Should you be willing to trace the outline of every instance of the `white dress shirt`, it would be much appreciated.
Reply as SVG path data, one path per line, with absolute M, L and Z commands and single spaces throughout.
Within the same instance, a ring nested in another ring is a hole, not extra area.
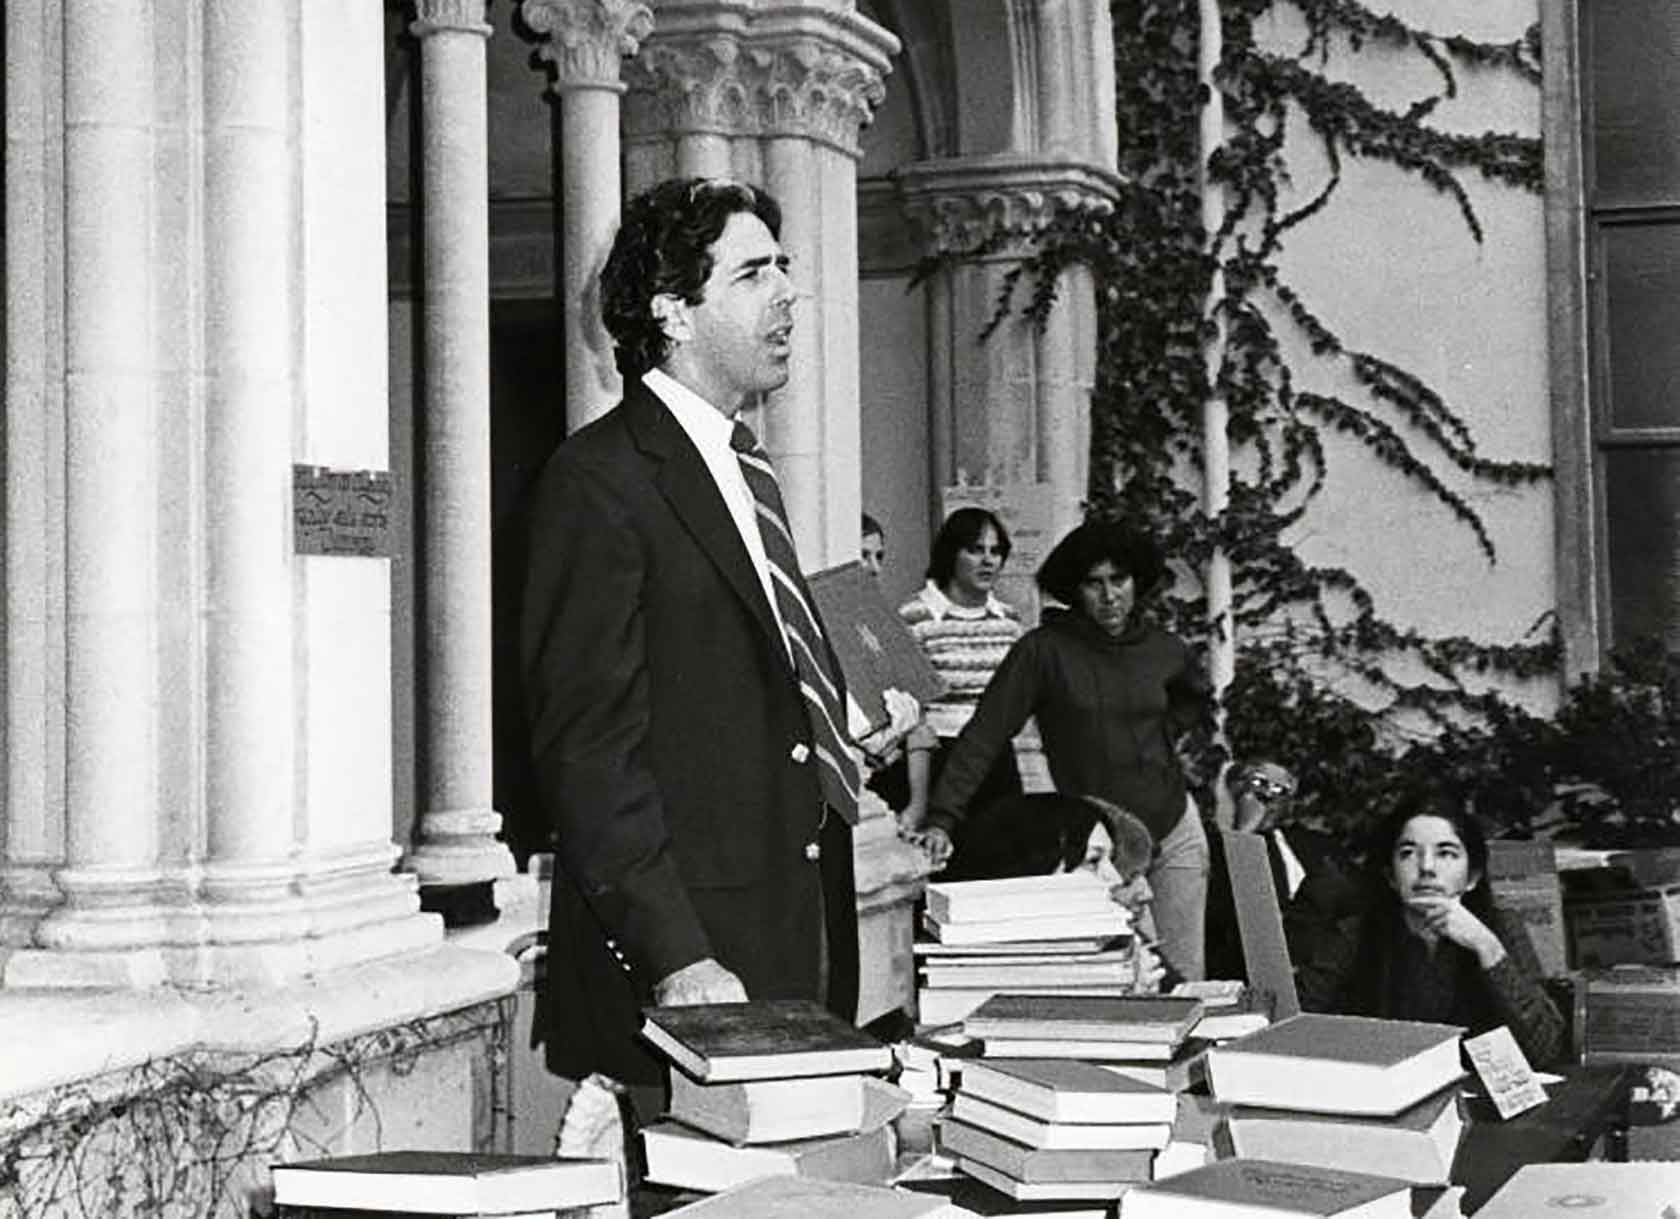
M 789 647 L 758 525 L 756 503 L 740 469 L 738 456 L 731 444 L 735 420 L 657 367 L 644 373 L 643 383 L 666 405 L 698 451 L 722 497 L 746 549 L 782 636 L 785 648 Z

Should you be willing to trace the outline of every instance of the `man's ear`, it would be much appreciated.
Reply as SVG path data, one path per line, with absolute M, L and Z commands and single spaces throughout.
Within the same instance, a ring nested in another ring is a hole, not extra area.
M 674 343 L 687 342 L 692 336 L 692 328 L 688 304 L 679 296 L 672 293 L 659 293 L 650 300 L 650 312 L 659 323 L 667 339 Z

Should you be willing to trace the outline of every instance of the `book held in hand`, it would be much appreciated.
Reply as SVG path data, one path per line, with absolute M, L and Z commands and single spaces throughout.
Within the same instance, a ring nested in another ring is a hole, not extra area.
M 1169 1048 L 1178 1046 L 1204 1013 L 1199 999 L 1158 995 L 1114 996 L 1052 995 L 1024 995 L 1003 993 L 981 1005 L 963 1022 L 964 1033 L 984 1039 L 1016 1039 L 1106 1041 L 1161 1044 Z
M 392 1211 L 436 1215 L 468 1215 L 551 1210 L 608 1204 L 622 1199 L 624 1186 L 619 1165 L 605 1159 L 561 1159 L 545 1156 L 426 1150 L 406 1150 L 325 1158 L 271 1166 L 275 1202 L 278 1206 Z
M 1121 1200 L 1120 1219 L 1412 1219 L 1410 1184 L 1396 1179 L 1323 1168 L 1248 1159 L 1226 1159 L 1132 1188 Z
M 966 1062 L 959 1091 L 1044 1122 L 1073 1123 L 1172 1123 L 1178 1105 L 1173 1094 L 1115 1073 L 1094 1064 L 1073 1060 L 981 1060 Z
M 1206 1062 L 1211 1090 L 1220 1102 L 1349 1114 L 1395 1115 L 1448 1085 L 1462 1076 L 1459 1041 L 1464 1029 L 1455 1026 L 1303 1012 L 1247 1036 L 1209 1049 Z
M 890 1047 L 844 1021 L 813 1000 L 756 1000 L 740 1003 L 645 1008 L 641 1035 L 682 1070 L 701 1082 L 720 1082 L 885 1071 L 893 1066 Z
M 1337 1168 L 1394 1177 L 1422 1184 L 1446 1184 L 1465 1123 L 1456 1081 L 1393 1117 L 1326 1114 L 1238 1105 L 1230 1107 L 1224 1120 L 1225 1135 L 1236 1156 Z
M 948 687 L 902 619 L 886 601 L 877 583 L 855 559 L 807 576 L 808 587 L 838 661 L 848 689 L 867 721 L 871 733 L 891 722 L 884 698 L 884 690 L 897 688 L 925 705 L 943 695 Z

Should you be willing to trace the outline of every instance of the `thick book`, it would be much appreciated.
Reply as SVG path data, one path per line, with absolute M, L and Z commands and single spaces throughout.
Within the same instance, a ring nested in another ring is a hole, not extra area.
M 1045 1121 L 959 1090 L 952 1099 L 950 1117 L 1032 1148 L 1051 1150 L 1160 1150 L 1171 1138 L 1174 1106 L 1168 1104 L 1159 1120 L 1116 1123 L 1078 1123 Z M 1170 1102 L 1174 1094 L 1162 1092 Z
M 1210 1087 L 1220 1102 L 1333 1113 L 1393 1116 L 1437 1092 L 1462 1076 L 1459 1041 L 1464 1029 L 1455 1026 L 1303 1012 L 1240 1039 L 1211 1048 L 1206 1058 Z
M 736 1144 L 759 1144 L 858 1132 L 885 1124 L 901 1114 L 911 1098 L 907 1091 L 871 1075 L 853 1074 L 704 1084 L 679 1071 L 671 1073 L 668 1115 L 689 1127 Z
M 945 987 L 990 987 L 1004 989 L 1016 986 L 1062 986 L 1104 984 L 1129 984 L 1134 978 L 1134 952 L 1129 947 L 1109 952 L 1064 958 L 1053 957 L 1031 958 L 1012 957 L 997 961 L 984 958 L 928 959 L 920 970 L 925 985 Z
M 1058 986 L 1027 985 L 970 987 L 924 985 L 916 990 L 917 1018 L 924 1025 L 953 1024 L 964 1020 L 984 1003 L 1000 993 L 1032 995 L 1098 995 L 1121 996 L 1133 994 L 1135 989 L 1128 982 L 1115 984 L 1077 984 Z
M 1014 940 L 968 945 L 945 944 L 931 940 L 917 940 L 912 945 L 912 954 L 925 962 L 951 963 L 961 961 L 1037 961 L 1049 957 L 1076 958 L 1112 952 L 1129 946 L 1129 936 L 1097 935 L 1099 936 L 1051 939 L 1034 941 Z
M 1596 1219 L 1660 1219 L 1680 1211 L 1680 1163 L 1660 1161 L 1616 1162 L 1590 1161 L 1569 1163 L 1541 1163 L 1522 1166 L 1476 1211 L 1476 1219 L 1578 1219 L 1589 1215 Z
M 1030 1039 L 1139 1042 L 1178 1046 L 1203 1015 L 1203 1005 L 1199 999 L 1161 995 L 1107 996 L 1001 994 L 983 1004 L 964 1020 L 964 1033 L 984 1039 Z
M 674 1122 L 658 1122 L 642 1129 L 647 1181 L 679 1188 L 715 1193 L 763 1176 L 792 1176 L 870 1184 L 885 1183 L 894 1174 L 894 1131 L 889 1124 L 858 1133 L 751 1146 L 733 1146 Z
M 758 1000 L 740 1003 L 645 1008 L 642 1036 L 677 1066 L 699 1081 L 717 1082 L 886 1071 L 892 1067 L 891 1048 L 844 1021 L 812 1000 Z
M 1108 885 L 1088 871 L 957 882 L 928 883 L 925 893 L 927 915 L 944 923 L 954 923 L 1096 912 L 1105 913 L 1114 908 Z
M 1174 1094 L 1109 1071 L 1098 1065 L 1077 1060 L 1031 1059 L 998 1061 L 985 1059 L 965 1063 L 959 1093 L 970 1095 L 1044 1122 L 1085 1123 L 1172 1122 L 1177 1109 Z
M 1227 1110 L 1224 1129 L 1232 1151 L 1238 1156 L 1289 1163 L 1315 1165 L 1394 1177 L 1422 1184 L 1447 1184 L 1465 1121 L 1459 1099 L 1459 1086 L 1456 1082 L 1392 1117 L 1340 1115 L 1236 1105 Z
M 1129 933 L 1131 929 L 1130 916 L 1124 908 L 1110 902 L 1107 909 L 1081 912 L 1001 918 L 979 921 L 945 922 L 924 913 L 924 924 L 932 937 L 947 945 L 974 945 L 1049 940 L 1105 941 Z
M 1394 1178 L 1351 1173 L 1333 1169 L 1246 1159 L 1225 1159 L 1131 1189 L 1121 1200 L 1120 1219 L 1412 1219 L 1411 1184 Z
M 942 1123 L 940 1137 L 942 1151 L 961 1160 L 982 1163 L 1018 1181 L 1030 1184 L 1124 1182 L 1149 1180 L 1154 1149 L 1036 1148 L 1004 1137 L 992 1131 L 951 1118 Z
M 1062 1200 L 1110 1200 L 1121 1196 L 1134 1186 L 1132 1182 L 1114 1181 L 1088 1182 L 1024 1182 L 979 1161 L 957 1156 L 956 1161 L 960 1170 L 1013 1199 L 1026 1202 Z
M 758 1179 L 664 1213 L 672 1219 L 779 1219 L 943 1219 L 960 1219 L 964 1214 L 943 1197 L 861 1184 L 781 1176 Z
M 406 1150 L 325 1158 L 271 1166 L 276 1206 L 380 1210 L 438 1215 L 464 1215 L 548 1210 L 608 1204 L 623 1199 L 624 1187 L 620 1166 L 606 1159 L 560 1159 L 550 1156 L 499 1154 L 428 1150 Z
M 925 705 L 946 693 L 948 687 L 902 619 L 886 601 L 875 581 L 856 559 L 809 575 L 806 581 L 849 690 L 874 731 L 890 722 L 883 691 L 896 687 Z
M 1175 1055 L 1177 1049 L 1168 1043 L 1054 1038 L 987 1038 L 982 1041 L 984 1058 L 1059 1058 L 1071 1060 L 1108 1061 L 1149 1061 L 1170 1062 Z
M 1193 1087 L 1206 1083 L 1206 1054 L 1213 1044 L 1192 1036 L 1179 1046 L 1169 1060 L 1100 1060 L 1100 1065 L 1105 1069 L 1174 1093 L 1181 1093 Z
M 982 1219 L 1006 1215 L 1014 1219 L 1029 1216 L 1039 1219 L 1113 1219 L 1113 1204 L 1105 1199 L 1082 1201 L 1072 1200 L 1018 1201 L 1002 1191 L 957 1168 L 953 1162 L 947 1175 L 902 1177 L 894 1184 L 899 1189 L 947 1198 L 954 1206 L 962 1208 L 964 1215 Z

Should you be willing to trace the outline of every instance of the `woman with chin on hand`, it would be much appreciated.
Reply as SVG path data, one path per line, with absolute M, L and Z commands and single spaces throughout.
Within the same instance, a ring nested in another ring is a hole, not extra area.
M 1475 820 L 1453 802 L 1431 797 L 1406 803 L 1380 823 L 1367 860 L 1379 888 L 1352 939 L 1333 942 L 1299 974 L 1300 999 L 1305 1009 L 1461 1025 L 1474 1036 L 1505 1024 L 1532 1064 L 1555 1063 L 1565 1051 L 1564 1020 L 1541 984 L 1539 964 L 1522 924 L 1494 903 L 1486 883 L 1488 851 L 1485 835 Z

